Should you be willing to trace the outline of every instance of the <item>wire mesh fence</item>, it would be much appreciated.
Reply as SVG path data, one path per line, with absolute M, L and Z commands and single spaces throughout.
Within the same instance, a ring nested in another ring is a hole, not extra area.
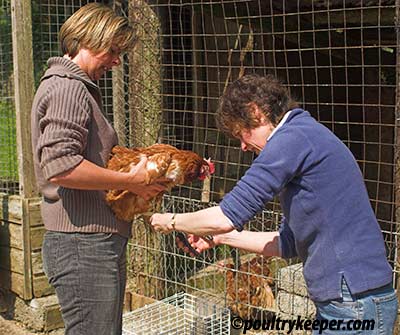
M 16 121 L 14 101 L 13 67 L 12 58 L 12 47 L 11 24 L 11 7 L 9 1 L 3 1 L 0 1 L 0 192 L 5 192 L 13 194 L 18 192 L 18 172 L 16 146 Z
M 333 131 L 349 148 L 356 158 L 363 173 L 374 211 L 384 234 L 389 260 L 394 270 L 394 278 L 399 277 L 398 253 L 399 225 L 395 215 L 395 143 L 396 129 L 395 110 L 396 106 L 397 34 L 395 22 L 396 5 L 393 1 L 160 1 L 151 1 L 150 6 L 158 15 L 161 20 L 163 121 L 161 128 L 161 140 L 181 148 L 194 150 L 205 157 L 212 157 L 217 168 L 210 185 L 210 204 L 217 203 L 235 184 L 254 159 L 251 154 L 241 152 L 237 142 L 225 137 L 217 131 L 214 119 L 218 99 L 228 83 L 246 73 L 274 74 L 284 82 L 303 107 L 319 121 Z M 224 254 L 219 250 L 202 260 L 195 260 L 178 252 L 173 236 L 164 240 L 152 249 L 142 237 L 139 244 L 133 244 L 133 264 L 142 257 L 139 250 L 147 249 L 154 259 L 163 259 L 165 272 L 160 273 L 133 270 L 136 277 L 148 278 L 147 285 L 159 287 L 159 291 L 149 290 L 154 296 L 171 294 L 183 288 L 197 294 L 211 291 L 224 293 L 230 307 L 238 313 L 251 313 L 255 305 L 266 311 L 288 315 L 310 315 L 313 311 L 312 303 L 308 302 L 304 283 L 298 275 L 302 270 L 291 264 L 286 272 L 281 263 L 273 273 L 261 276 L 272 290 L 275 304 L 271 309 L 251 300 L 252 294 L 243 294 L 241 302 L 238 293 L 241 285 L 247 286 L 247 291 L 251 291 L 246 278 L 239 274 L 251 275 L 256 270 L 241 271 L 234 252 L 227 249 Z M 171 198 L 166 198 L 165 209 L 179 213 L 202 208 L 202 185 L 194 183 L 174 190 Z M 278 224 L 279 204 L 274 201 L 265 207 L 272 219 L 269 224 L 248 227 L 255 230 L 275 230 Z M 231 279 L 234 283 L 233 301 L 229 302 L 228 283 Z M 147 290 L 139 285 L 137 289 L 141 294 Z M 250 262 L 257 256 L 249 254 Z
M 400 226 L 396 217 L 396 122 L 396 84 L 398 44 L 398 34 L 395 22 L 399 4 L 392 0 L 271 1 L 251 0 L 240 1 L 170 0 L 106 1 L 135 22 L 140 35 L 139 44 L 134 53 L 123 56 L 123 65 L 100 81 L 103 94 L 105 113 L 113 121 L 122 145 L 128 146 L 145 145 L 159 141 L 195 151 L 215 162 L 216 169 L 206 193 L 201 182 L 179 187 L 164 199 L 164 208 L 178 213 L 200 209 L 218 203 L 244 173 L 253 159 L 252 154 L 241 152 L 238 141 L 227 138 L 217 131 L 214 118 L 218 100 L 228 83 L 246 73 L 274 74 L 284 82 L 303 107 L 338 136 L 354 154 L 364 176 L 370 199 L 385 238 L 389 261 L 394 270 L 394 280 L 400 276 L 399 253 Z M 247 255 L 226 247 L 220 247 L 201 258 L 193 258 L 179 252 L 173 237 L 157 237 L 146 227 L 137 222 L 136 227 L 143 226 L 131 243 L 131 278 L 138 293 L 161 299 L 181 291 L 218 298 L 240 314 L 260 313 L 267 319 L 272 312 L 292 315 L 310 315 L 313 311 L 300 277 L 301 269 L 295 263 L 287 264 L 279 259 L 261 259 L 255 255 Z M 0 2 L 0 150 L 0 191 L 12 193 L 17 189 L 17 171 L 15 155 L 14 117 L 12 83 L 10 1 L 4 0 Z M 36 84 L 49 57 L 59 55 L 57 32 L 65 19 L 88 1 L 32 0 L 32 7 L 35 71 Z M 277 230 L 280 214 L 279 203 L 275 201 L 267 205 L 264 212 L 248 225 L 250 230 L 269 231 Z
M 140 229 L 141 235 L 135 235 L 137 229 L 133 228 L 134 235 L 130 244 L 130 261 L 131 267 L 127 276 L 134 280 L 134 285 L 130 287 L 137 293 L 141 295 L 150 296 L 159 300 L 183 291 L 208 300 L 221 307 L 225 306 L 229 307 L 233 314 L 245 319 L 269 320 L 275 315 L 287 319 L 298 316 L 312 318 L 315 309 L 308 297 L 303 277 L 301 264 L 296 264 L 296 259 L 289 262 L 277 257 L 266 258 L 244 252 L 224 246 L 219 246 L 198 257 L 191 257 L 176 246 L 176 234 L 161 237 L 161 242 L 155 241 L 148 236 L 152 233 L 150 228 L 144 233 Z M 171 212 L 181 213 L 197 211 L 216 204 L 175 196 L 164 196 L 163 210 Z M 277 229 L 280 219 L 280 213 L 266 210 L 254 218 L 247 226 L 251 231 L 272 231 Z

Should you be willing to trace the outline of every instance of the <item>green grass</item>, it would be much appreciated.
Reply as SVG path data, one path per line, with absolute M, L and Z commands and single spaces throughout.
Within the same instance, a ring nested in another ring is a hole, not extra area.
M 2 100 L 4 101 L 0 101 L 0 180 L 5 181 L 18 181 L 18 165 L 17 161 L 16 138 L 16 129 L 15 110 L 13 105 L 7 100 Z

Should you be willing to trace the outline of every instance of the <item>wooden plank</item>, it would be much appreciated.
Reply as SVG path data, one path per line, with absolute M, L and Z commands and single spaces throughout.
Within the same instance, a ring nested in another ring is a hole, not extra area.
M 8 200 L 8 213 L 9 221 L 15 222 L 18 223 L 22 223 L 22 200 L 20 196 L 10 196 Z
M 39 250 L 41 250 L 43 241 L 44 233 L 45 235 L 46 230 L 44 226 L 39 226 L 37 227 L 31 228 L 30 234 L 31 236 L 31 248 L 32 252 Z
M 23 274 L 24 280 L 22 287 L 23 293 L 21 297 L 25 299 L 32 299 L 32 280 L 31 257 L 31 245 L 30 222 L 31 214 L 30 216 L 29 208 L 36 207 L 37 198 L 33 200 L 25 198 L 21 195 L 9 196 L 2 194 L 1 196 L 2 208 L 0 220 L 2 221 L 0 229 L 0 245 L 11 248 L 10 251 L 3 257 L 9 257 L 9 261 L 3 259 L 6 265 L 2 268 L 16 269 Z M 22 250 L 22 257 L 13 250 Z M 23 266 L 23 271 L 20 270 L 20 266 Z M 20 294 L 20 289 L 15 293 Z M 17 247 L 17 249 L 12 247 Z
M 16 297 L 13 303 L 13 318 L 16 320 L 22 321 L 26 327 L 33 330 L 33 332 L 42 334 L 47 333 L 52 330 L 63 326 L 61 319 L 61 315 L 60 308 L 57 297 L 54 295 L 43 297 L 35 298 L 28 302 L 18 297 Z
M 38 192 L 35 180 L 31 139 L 31 109 L 34 93 L 34 74 L 32 44 L 31 0 L 11 0 L 12 37 L 13 49 L 14 85 L 15 95 L 17 142 L 20 195 L 30 198 L 38 195 Z
M 0 268 L 13 272 L 20 273 L 18 274 L 24 275 L 24 254 L 22 250 L 14 248 L 4 247 L 0 247 Z
M 64 323 L 62 317 L 60 306 L 57 304 L 55 305 L 46 307 L 45 316 L 44 314 L 45 325 L 44 330 L 47 332 L 56 329 L 64 327 Z
M 11 222 L 4 222 L 4 221 L 0 223 L 0 246 L 4 246 L 16 248 L 23 250 L 23 245 L 22 240 L 23 242 L 22 233 L 22 227 L 20 224 L 16 224 Z
M 38 252 L 32 252 L 32 272 L 34 276 L 40 276 L 44 275 L 43 268 L 43 262 L 42 258 L 41 251 L 36 251 Z
M 5 194 L 0 194 L 0 203 L 1 201 L 0 210 L 0 221 L 9 221 L 22 224 L 21 223 L 22 219 L 22 203 L 21 196 L 17 195 L 13 195 L 9 196 Z
M 30 226 L 33 227 L 37 226 L 41 226 L 43 225 L 43 221 L 41 215 L 40 208 L 39 210 L 33 209 L 34 210 L 30 210 L 29 214 L 29 218 Z
M 34 297 L 41 297 L 49 295 L 54 293 L 55 292 L 53 287 L 49 285 L 47 277 L 43 274 L 44 275 L 39 275 L 34 277 L 33 280 L 33 293 Z
M 31 230 L 29 219 L 29 199 L 24 198 L 22 202 L 23 206 L 21 207 L 23 208 L 22 215 L 23 213 L 22 220 L 23 224 L 22 226 L 23 248 L 24 258 L 23 256 L 24 272 L 24 299 L 30 299 L 33 297 L 32 294 L 33 289 L 32 286 L 32 271 L 31 248 L 31 237 L 30 228 Z
M 31 227 L 43 225 L 43 221 L 41 215 L 41 209 L 40 207 L 42 199 L 40 198 L 30 198 L 32 199 L 28 199 L 29 205 L 29 222 Z

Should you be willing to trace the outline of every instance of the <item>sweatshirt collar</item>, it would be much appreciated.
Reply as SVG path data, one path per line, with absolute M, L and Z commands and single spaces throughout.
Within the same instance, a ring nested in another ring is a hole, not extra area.
M 284 116 L 272 132 L 268 137 L 267 140 L 268 142 L 272 137 L 279 129 L 280 128 L 285 124 L 289 117 L 292 111 L 291 109 L 290 111 L 286 112 Z
M 47 61 L 48 69 L 40 80 L 43 80 L 54 75 L 62 76 L 67 77 L 71 77 L 82 81 L 86 84 L 94 88 L 99 89 L 99 88 L 80 67 L 69 59 L 62 57 L 52 57 Z
M 300 108 L 296 108 L 294 109 L 289 111 L 285 113 L 284 117 L 281 120 L 276 127 L 272 132 L 267 139 L 268 142 L 276 132 L 283 126 L 294 118 L 298 116 L 310 116 L 309 112 L 306 111 Z

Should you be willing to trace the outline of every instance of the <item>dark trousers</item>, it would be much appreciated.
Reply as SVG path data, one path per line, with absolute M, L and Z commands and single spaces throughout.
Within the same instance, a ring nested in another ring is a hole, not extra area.
M 126 251 L 127 239 L 117 234 L 105 233 L 65 233 L 48 231 L 45 235 L 42 249 L 43 267 L 50 283 L 55 289 L 59 302 L 65 326 L 65 335 L 117 335 L 122 333 L 122 314 L 124 294 L 126 282 Z

